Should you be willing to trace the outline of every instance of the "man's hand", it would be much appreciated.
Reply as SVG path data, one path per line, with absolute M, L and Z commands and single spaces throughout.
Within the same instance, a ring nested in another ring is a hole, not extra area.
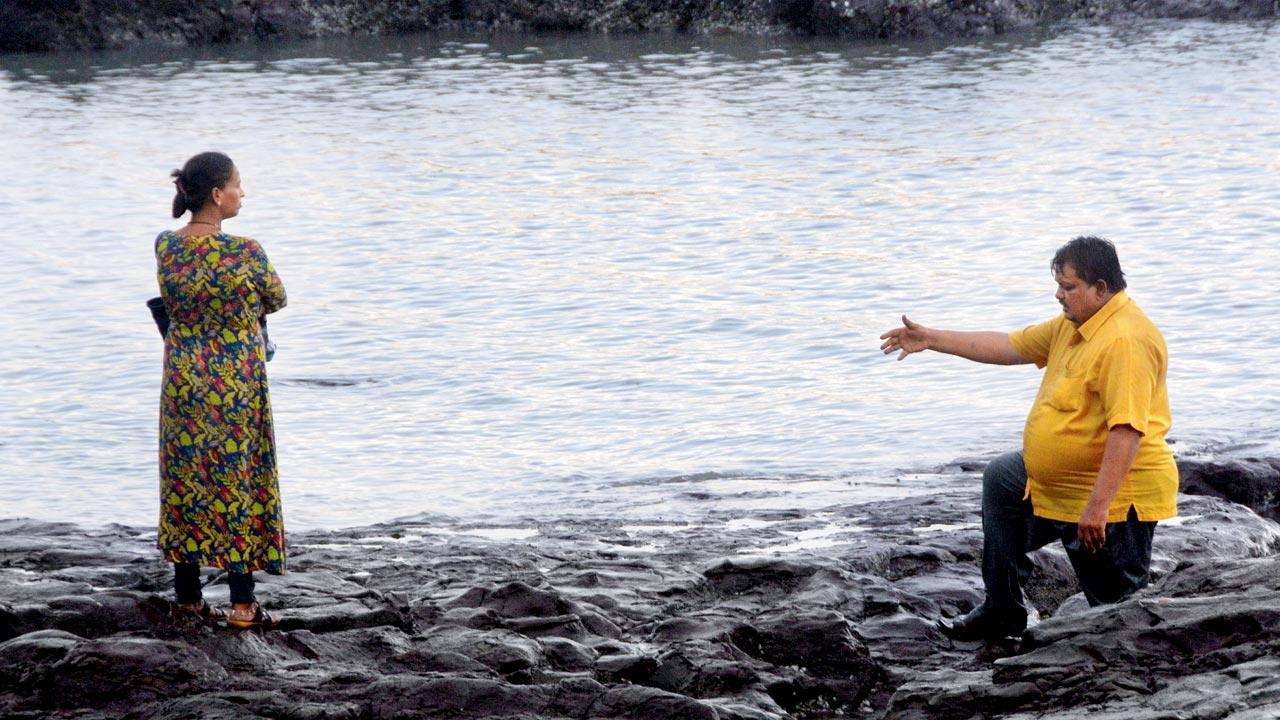
M 1082 546 L 1087 552 L 1094 553 L 1102 549 L 1106 540 L 1106 521 L 1110 505 L 1124 479 L 1128 474 L 1136 457 L 1142 435 L 1129 424 L 1117 424 L 1109 430 L 1105 446 L 1100 470 L 1094 488 L 1078 523 L 1078 535 Z
M 1085 552 L 1096 553 L 1104 547 L 1106 539 L 1106 529 L 1108 510 L 1108 504 L 1089 502 L 1082 514 L 1078 524 L 1078 536 Z
M 914 322 L 902 315 L 903 326 L 886 332 L 879 337 L 884 341 L 880 347 L 886 355 L 899 351 L 898 361 L 911 354 L 925 350 L 930 350 L 988 364 L 1013 365 L 1031 362 L 1019 354 L 1012 345 L 1007 333 L 984 331 L 977 332 L 945 330 L 925 327 Z
M 910 354 L 929 349 L 929 329 L 910 321 L 904 313 L 902 317 L 903 327 L 896 328 L 881 335 L 879 338 L 886 341 L 880 346 L 885 355 L 900 351 L 898 358 L 899 362 Z

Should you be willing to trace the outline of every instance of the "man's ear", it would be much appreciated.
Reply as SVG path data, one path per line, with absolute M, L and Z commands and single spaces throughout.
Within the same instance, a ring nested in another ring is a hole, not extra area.
M 1100 294 L 1105 295 L 1109 294 L 1111 292 L 1108 284 L 1105 279 L 1099 279 L 1095 281 L 1094 286 Z

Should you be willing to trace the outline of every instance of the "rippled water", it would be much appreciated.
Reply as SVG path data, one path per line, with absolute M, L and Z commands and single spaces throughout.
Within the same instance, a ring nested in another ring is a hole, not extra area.
M 248 192 L 244 212 L 226 228 L 261 239 L 288 286 L 291 306 L 271 321 L 280 352 L 270 366 L 287 518 L 291 528 L 364 524 L 419 511 L 506 519 L 573 512 L 683 517 L 722 507 L 812 507 L 857 497 L 928 491 L 939 463 L 1014 447 L 1039 377 L 1034 368 L 988 368 L 933 354 L 895 363 L 879 354 L 877 336 L 904 312 L 929 325 L 1010 330 L 1056 313 L 1047 259 L 1071 235 L 1098 232 L 1117 241 L 1134 296 L 1164 331 L 1170 347 L 1175 446 L 1182 452 L 1274 452 L 1280 381 L 1276 274 L 1280 248 L 1280 25 L 1162 23 L 945 45 L 867 45 L 717 38 L 409 38 L 274 46 L 0 58 L 0 335 L 0 515 L 149 524 L 156 514 L 155 442 L 161 345 L 142 302 L 155 293 L 151 239 L 171 222 L 167 171 L 198 150 L 221 148 L 238 160 Z

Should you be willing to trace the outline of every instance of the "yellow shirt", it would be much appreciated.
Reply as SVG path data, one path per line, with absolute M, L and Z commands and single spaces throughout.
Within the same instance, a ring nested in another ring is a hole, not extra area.
M 1024 428 L 1024 457 L 1028 477 L 1027 490 L 1036 516 L 1058 521 L 1078 522 L 1096 482 L 1109 429 L 1126 423 L 1142 434 L 1136 459 L 1109 507 L 1107 522 L 1123 521 L 1132 505 L 1143 522 L 1175 517 L 1179 472 L 1164 438 L 1172 422 L 1166 387 L 1167 349 L 1161 333 L 1122 290 L 1079 327 L 1062 316 L 1009 334 L 1012 345 L 1020 355 L 1046 371 Z

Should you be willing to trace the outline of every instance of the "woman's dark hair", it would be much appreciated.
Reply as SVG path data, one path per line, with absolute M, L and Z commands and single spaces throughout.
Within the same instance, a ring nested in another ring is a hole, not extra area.
M 173 217 L 178 218 L 189 210 L 194 212 L 200 210 L 209 199 L 213 188 L 223 188 L 230 179 L 235 168 L 234 164 L 228 156 L 219 152 L 204 152 L 191 157 L 180 170 L 172 170 L 171 175 L 176 188 L 176 192 L 172 207 Z
M 1105 281 L 1109 292 L 1115 293 L 1125 289 L 1126 283 L 1114 245 L 1110 241 L 1094 236 L 1081 236 L 1073 239 L 1058 249 L 1051 262 L 1051 272 L 1056 274 L 1066 265 L 1071 265 L 1077 276 L 1091 286 L 1099 280 Z

